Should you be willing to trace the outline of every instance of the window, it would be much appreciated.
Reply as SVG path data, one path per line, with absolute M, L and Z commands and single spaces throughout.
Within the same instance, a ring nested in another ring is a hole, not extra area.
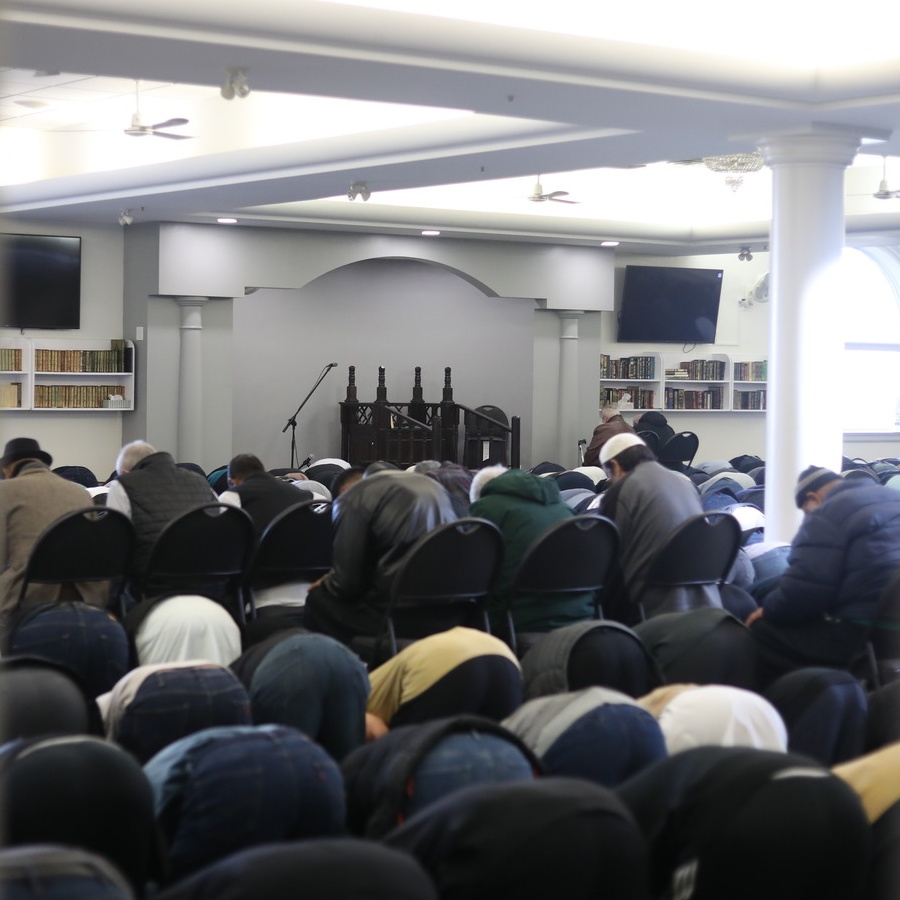
M 843 324 L 845 344 L 843 365 L 842 394 L 845 432 L 873 432 L 900 431 L 900 253 L 890 248 L 874 248 L 863 251 L 846 247 L 841 262 L 842 282 L 853 286 L 852 311 Z

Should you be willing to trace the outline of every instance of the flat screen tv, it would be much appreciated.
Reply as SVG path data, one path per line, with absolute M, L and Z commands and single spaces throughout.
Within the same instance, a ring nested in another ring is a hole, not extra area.
M 44 329 L 78 329 L 80 325 L 81 285 L 81 237 L 20 234 L 0 234 L 0 327 Z
M 719 269 L 626 265 L 617 336 L 619 342 L 649 342 L 690 344 L 715 343 L 723 271 Z

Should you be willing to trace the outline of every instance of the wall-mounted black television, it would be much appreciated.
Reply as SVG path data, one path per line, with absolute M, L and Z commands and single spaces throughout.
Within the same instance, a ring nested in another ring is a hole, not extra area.
M 715 342 L 717 321 L 723 274 L 723 270 L 677 267 L 626 265 L 622 297 L 619 315 L 617 341 L 622 342 L 697 344 Z
M 76 236 L 58 236 L 31 234 L 0 234 L 0 327 L 27 329 L 78 329 L 80 325 L 81 291 L 81 238 Z

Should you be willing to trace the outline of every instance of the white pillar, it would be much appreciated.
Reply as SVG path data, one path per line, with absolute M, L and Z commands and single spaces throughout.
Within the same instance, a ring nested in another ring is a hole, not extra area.
M 177 435 L 177 461 L 188 462 L 198 462 L 203 459 L 203 407 L 202 398 L 203 388 L 202 365 L 202 309 L 209 299 L 202 297 L 180 297 L 174 299 L 181 311 L 179 367 Z
M 812 464 L 840 470 L 842 450 L 842 426 L 837 414 L 834 385 L 842 367 L 840 321 L 847 298 L 839 296 L 834 271 L 844 247 L 844 170 L 853 161 L 861 136 L 848 130 L 823 126 L 806 133 L 771 137 L 758 142 L 766 162 L 773 170 L 773 220 L 770 241 L 770 298 L 766 458 L 766 538 L 790 542 L 803 516 L 794 504 L 793 490 L 799 471 Z
M 558 437 L 558 462 L 568 468 L 579 465 L 577 443 L 580 436 L 578 414 L 580 409 L 578 368 L 579 360 L 578 350 L 579 328 L 579 320 L 583 313 L 575 310 L 558 311 L 560 322 L 560 340 L 557 431 Z

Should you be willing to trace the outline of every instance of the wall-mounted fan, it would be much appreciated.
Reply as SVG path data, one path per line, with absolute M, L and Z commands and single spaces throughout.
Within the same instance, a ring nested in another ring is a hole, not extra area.
M 751 302 L 763 304 L 769 302 L 769 293 L 770 273 L 766 271 L 756 282 L 748 294 L 748 298 Z
M 540 179 L 542 177 L 538 174 L 537 180 L 532 193 L 528 198 L 530 201 L 537 202 L 553 201 L 570 204 L 577 204 L 578 201 L 565 199 L 569 195 L 567 191 L 563 191 L 559 190 L 545 193 Z
M 124 133 L 130 136 L 153 136 L 176 140 L 188 139 L 193 136 L 164 131 L 163 129 L 182 126 L 188 124 L 189 120 L 181 117 L 172 118 L 150 125 L 145 125 L 142 120 L 140 111 L 139 90 L 139 82 L 135 80 L 135 111 L 132 117 L 130 126 L 124 129 Z

